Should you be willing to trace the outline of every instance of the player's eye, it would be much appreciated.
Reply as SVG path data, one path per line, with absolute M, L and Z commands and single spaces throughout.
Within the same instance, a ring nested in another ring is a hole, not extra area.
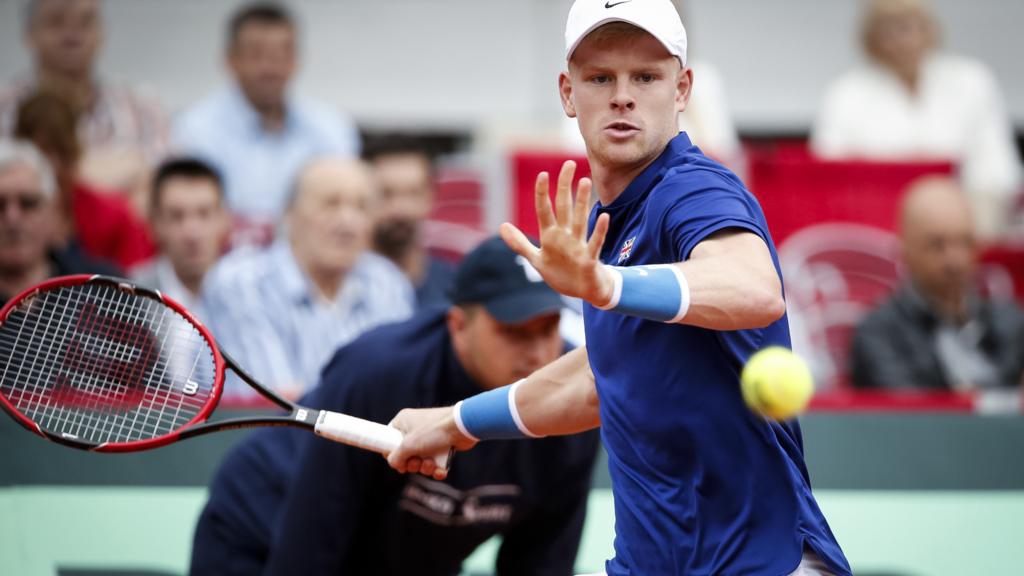
M 639 74 L 636 79 L 642 83 L 650 83 L 655 80 L 655 76 L 652 74 Z
M 611 82 L 611 77 L 608 75 L 596 75 L 591 78 L 591 81 L 595 84 L 602 85 L 607 84 Z

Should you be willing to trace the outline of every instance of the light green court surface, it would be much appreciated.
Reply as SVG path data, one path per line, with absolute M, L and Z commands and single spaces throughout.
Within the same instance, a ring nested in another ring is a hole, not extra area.
M 194 522 L 205 500 L 205 490 L 197 488 L 122 488 L 11 487 L 0 489 L 0 574 L 23 576 L 54 576 L 57 566 L 91 569 L 151 570 L 183 575 L 186 570 Z M 824 490 L 817 492 L 819 502 L 857 572 L 929 576 L 1020 573 L 1024 552 L 1020 539 L 1024 515 L 1024 492 L 933 492 Z M 590 500 L 590 512 L 577 564 L 580 571 L 599 571 L 611 550 L 613 523 L 610 492 L 595 489 Z M 465 564 L 467 574 L 489 574 L 497 544 L 493 540 L 476 552 Z

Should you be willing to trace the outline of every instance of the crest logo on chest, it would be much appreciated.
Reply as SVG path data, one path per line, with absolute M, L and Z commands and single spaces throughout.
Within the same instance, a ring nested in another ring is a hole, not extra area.
M 621 248 L 620 248 L 616 264 L 619 265 L 623 264 L 629 258 L 632 253 L 636 238 L 635 235 L 624 242 Z

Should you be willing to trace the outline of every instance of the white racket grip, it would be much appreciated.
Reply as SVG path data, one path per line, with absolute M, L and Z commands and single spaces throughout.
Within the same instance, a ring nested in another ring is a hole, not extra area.
M 327 439 L 384 454 L 389 453 L 397 448 L 401 444 L 403 437 L 401 431 L 389 426 L 339 413 L 322 410 L 315 425 L 314 429 L 316 434 Z M 452 451 L 450 449 L 432 457 L 437 466 L 447 471 Z

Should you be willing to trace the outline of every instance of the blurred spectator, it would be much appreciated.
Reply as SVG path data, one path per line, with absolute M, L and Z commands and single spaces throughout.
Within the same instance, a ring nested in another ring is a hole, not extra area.
M 435 173 L 431 157 L 423 148 L 408 140 L 395 137 L 380 140 L 367 149 L 366 155 L 374 169 L 380 190 L 380 200 L 374 232 L 374 249 L 397 265 L 411 281 L 416 291 L 417 303 L 419 307 L 447 303 L 448 291 L 454 278 L 454 265 L 431 256 L 423 242 L 423 222 L 429 218 L 435 202 Z
M 685 109 L 679 116 L 679 129 L 687 133 L 693 143 L 699 147 L 708 155 L 726 164 L 729 168 L 742 173 L 743 169 L 743 152 L 737 132 L 727 105 L 725 86 L 718 69 L 708 61 L 698 60 L 688 63 L 694 74 L 694 81 L 690 100 Z
M 14 132 L 18 138 L 32 141 L 47 157 L 54 171 L 58 193 L 57 199 L 58 219 L 54 232 L 53 242 L 56 246 L 73 250 L 80 248 L 88 256 L 112 261 L 125 269 L 146 260 L 154 254 L 155 249 L 145 223 L 132 211 L 125 199 L 98 189 L 81 181 L 78 169 L 81 151 L 76 128 L 78 121 L 77 112 L 71 100 L 62 93 L 52 89 L 41 89 L 19 102 Z
M 995 78 L 983 63 L 937 51 L 940 38 L 939 26 L 927 0 L 871 0 L 863 22 L 862 42 L 868 62 L 838 78 L 829 88 L 812 133 L 812 148 L 824 158 L 859 158 L 875 160 L 950 160 L 959 163 L 962 181 L 970 197 L 980 235 L 987 237 L 1001 233 L 1006 226 L 1005 213 L 1021 183 L 1021 168 L 1004 102 Z
M 18 78 L 0 94 L 0 131 L 7 136 L 13 132 L 18 103 L 41 87 L 53 87 L 67 93 L 82 112 L 76 128 L 83 148 L 80 177 L 106 191 L 132 194 L 140 209 L 144 207 L 144 194 L 149 170 L 164 154 L 167 142 L 167 119 L 156 101 L 142 96 L 130 87 L 114 84 L 100 77 L 95 69 L 104 34 L 99 0 L 28 0 L 25 9 L 25 42 L 31 53 L 34 69 Z
M 116 275 L 117 271 L 109 265 L 90 260 L 72 252 L 54 250 L 51 245 L 52 231 L 58 219 L 56 207 L 58 195 L 54 176 L 44 156 L 31 143 L 0 139 L 0 307 L 20 292 L 50 277 L 71 274 L 99 273 Z
M 471 551 L 494 534 L 503 536 L 495 573 L 506 575 L 571 574 L 583 525 L 598 440 L 597 432 L 526 442 L 492 442 L 460 455 L 445 483 L 392 473 L 379 455 L 316 438 L 307 431 L 277 428 L 255 432 L 228 455 L 211 485 L 210 496 L 196 528 L 190 572 L 193 576 L 243 574 L 454 574 Z M 495 236 L 467 256 L 460 270 L 453 306 L 422 311 L 411 320 L 372 331 L 339 350 L 324 371 L 321 384 L 303 399 L 303 404 L 385 422 L 403 407 L 447 405 L 474 393 L 511 382 L 558 357 L 565 350 L 557 332 L 560 297 L 544 283 L 531 280 L 511 250 Z
M 142 284 L 159 290 L 180 303 L 202 320 L 207 320 L 201 301 L 202 285 L 207 273 L 215 264 L 223 253 L 230 229 L 230 217 L 224 204 L 221 180 L 213 168 L 198 159 L 183 157 L 165 161 L 157 170 L 152 187 L 150 216 L 151 224 L 159 249 L 159 259 L 133 271 L 132 277 Z
M 239 244 L 267 241 L 284 209 L 289 189 L 297 171 L 311 158 L 323 156 L 358 156 L 360 145 L 358 133 L 352 121 L 328 106 L 288 95 L 288 85 L 297 67 L 297 26 L 291 15 L 281 6 L 260 3 L 244 7 L 231 18 L 228 31 L 227 64 L 233 77 L 232 85 L 208 97 L 185 112 L 176 120 L 173 132 L 174 148 L 201 156 L 216 166 L 224 179 L 228 205 L 240 218 Z
M 1003 302 L 986 299 L 975 290 L 977 262 L 976 241 L 967 200 L 957 184 L 948 178 L 926 177 L 912 184 L 903 202 L 900 222 L 903 257 L 908 277 L 896 295 L 866 317 L 856 330 L 851 355 L 853 385 L 864 388 L 980 390 L 1021 385 L 1024 374 L 1024 313 L 1011 301 Z
M 333 351 L 375 325 L 407 318 L 413 310 L 414 296 L 410 282 L 391 262 L 369 251 L 377 190 L 370 168 L 360 160 L 331 158 L 315 160 L 301 170 L 287 207 L 283 237 L 265 251 L 254 254 L 244 252 L 226 257 L 212 272 L 206 287 L 205 300 L 211 328 L 224 349 L 258 380 L 295 398 L 315 383 L 320 370 Z M 238 391 L 250 392 L 247 387 L 238 386 Z

